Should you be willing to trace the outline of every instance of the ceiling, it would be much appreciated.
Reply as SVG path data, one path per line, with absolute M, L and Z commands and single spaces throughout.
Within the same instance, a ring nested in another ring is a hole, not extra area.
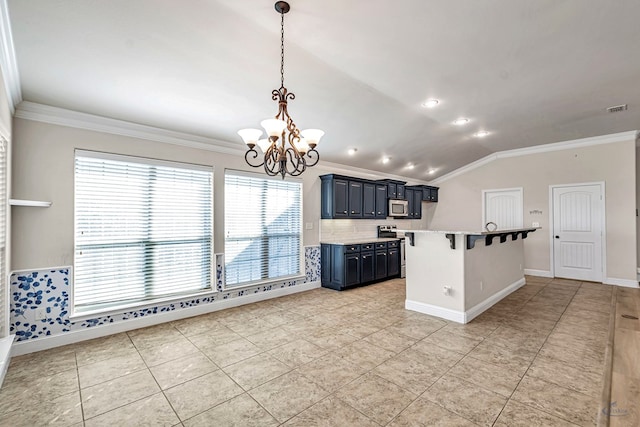
M 636 0 L 496 0 L 470 1 L 290 0 L 292 11 L 285 16 L 285 86 L 297 96 L 288 109 L 299 128 L 321 128 L 327 133 L 318 148 L 325 161 L 423 180 L 434 178 L 494 152 L 640 128 L 640 24 L 640 3 Z M 217 1 L 125 0 L 8 0 L 9 10 L 23 100 L 233 142 L 244 148 L 236 130 L 248 127 L 258 128 L 261 120 L 273 116 L 278 108 L 270 93 L 279 86 L 280 17 L 270 0 Z M 605 107 L 627 103 L 629 110 L 611 115 Z M 420 106 L 428 98 L 439 98 L 439 106 L 429 110 Z M 452 121 L 461 116 L 472 120 L 465 126 L 453 126 Z M 481 128 L 492 134 L 482 139 L 471 136 Z M 356 156 L 347 155 L 347 148 L 357 148 Z M 381 163 L 384 155 L 392 157 L 388 164 Z

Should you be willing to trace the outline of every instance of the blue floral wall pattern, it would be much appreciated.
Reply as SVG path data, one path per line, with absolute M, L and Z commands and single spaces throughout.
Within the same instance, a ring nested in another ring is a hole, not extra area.
M 320 246 L 305 247 L 305 281 L 290 281 L 239 290 L 222 292 L 224 281 L 223 254 L 216 254 L 216 289 L 218 293 L 138 310 L 74 322 L 70 320 L 71 267 L 12 272 L 10 278 L 10 299 L 11 333 L 16 335 L 16 341 L 30 340 L 128 320 L 215 302 L 252 294 L 319 281 L 320 277 Z

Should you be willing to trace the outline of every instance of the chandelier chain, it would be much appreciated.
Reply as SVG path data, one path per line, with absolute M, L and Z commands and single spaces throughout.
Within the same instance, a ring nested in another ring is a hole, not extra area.
M 284 87 L 284 12 L 281 12 L 281 71 L 281 87 Z

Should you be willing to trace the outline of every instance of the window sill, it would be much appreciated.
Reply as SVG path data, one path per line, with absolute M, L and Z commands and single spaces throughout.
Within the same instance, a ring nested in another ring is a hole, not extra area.
M 74 322 L 104 317 L 124 313 L 138 311 L 147 308 L 155 307 L 181 301 L 197 298 L 202 298 L 218 294 L 218 290 L 208 290 L 206 291 L 192 294 L 155 299 L 151 301 L 135 302 L 135 303 L 88 311 L 84 311 L 70 314 L 69 319 Z
M 279 283 L 292 281 L 296 281 L 306 279 L 306 275 L 302 274 L 297 275 L 282 277 L 275 279 L 260 281 L 249 282 L 234 286 L 227 286 L 226 283 L 223 285 L 222 292 L 227 292 L 239 290 L 260 286 L 266 286 Z

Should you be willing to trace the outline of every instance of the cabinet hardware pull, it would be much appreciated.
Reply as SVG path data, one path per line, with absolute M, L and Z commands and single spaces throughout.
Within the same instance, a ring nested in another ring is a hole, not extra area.
M 342 212 L 345 214 L 348 212 L 346 210 Z
M 356 211 L 351 211 L 352 214 L 356 213 L 354 212 Z

